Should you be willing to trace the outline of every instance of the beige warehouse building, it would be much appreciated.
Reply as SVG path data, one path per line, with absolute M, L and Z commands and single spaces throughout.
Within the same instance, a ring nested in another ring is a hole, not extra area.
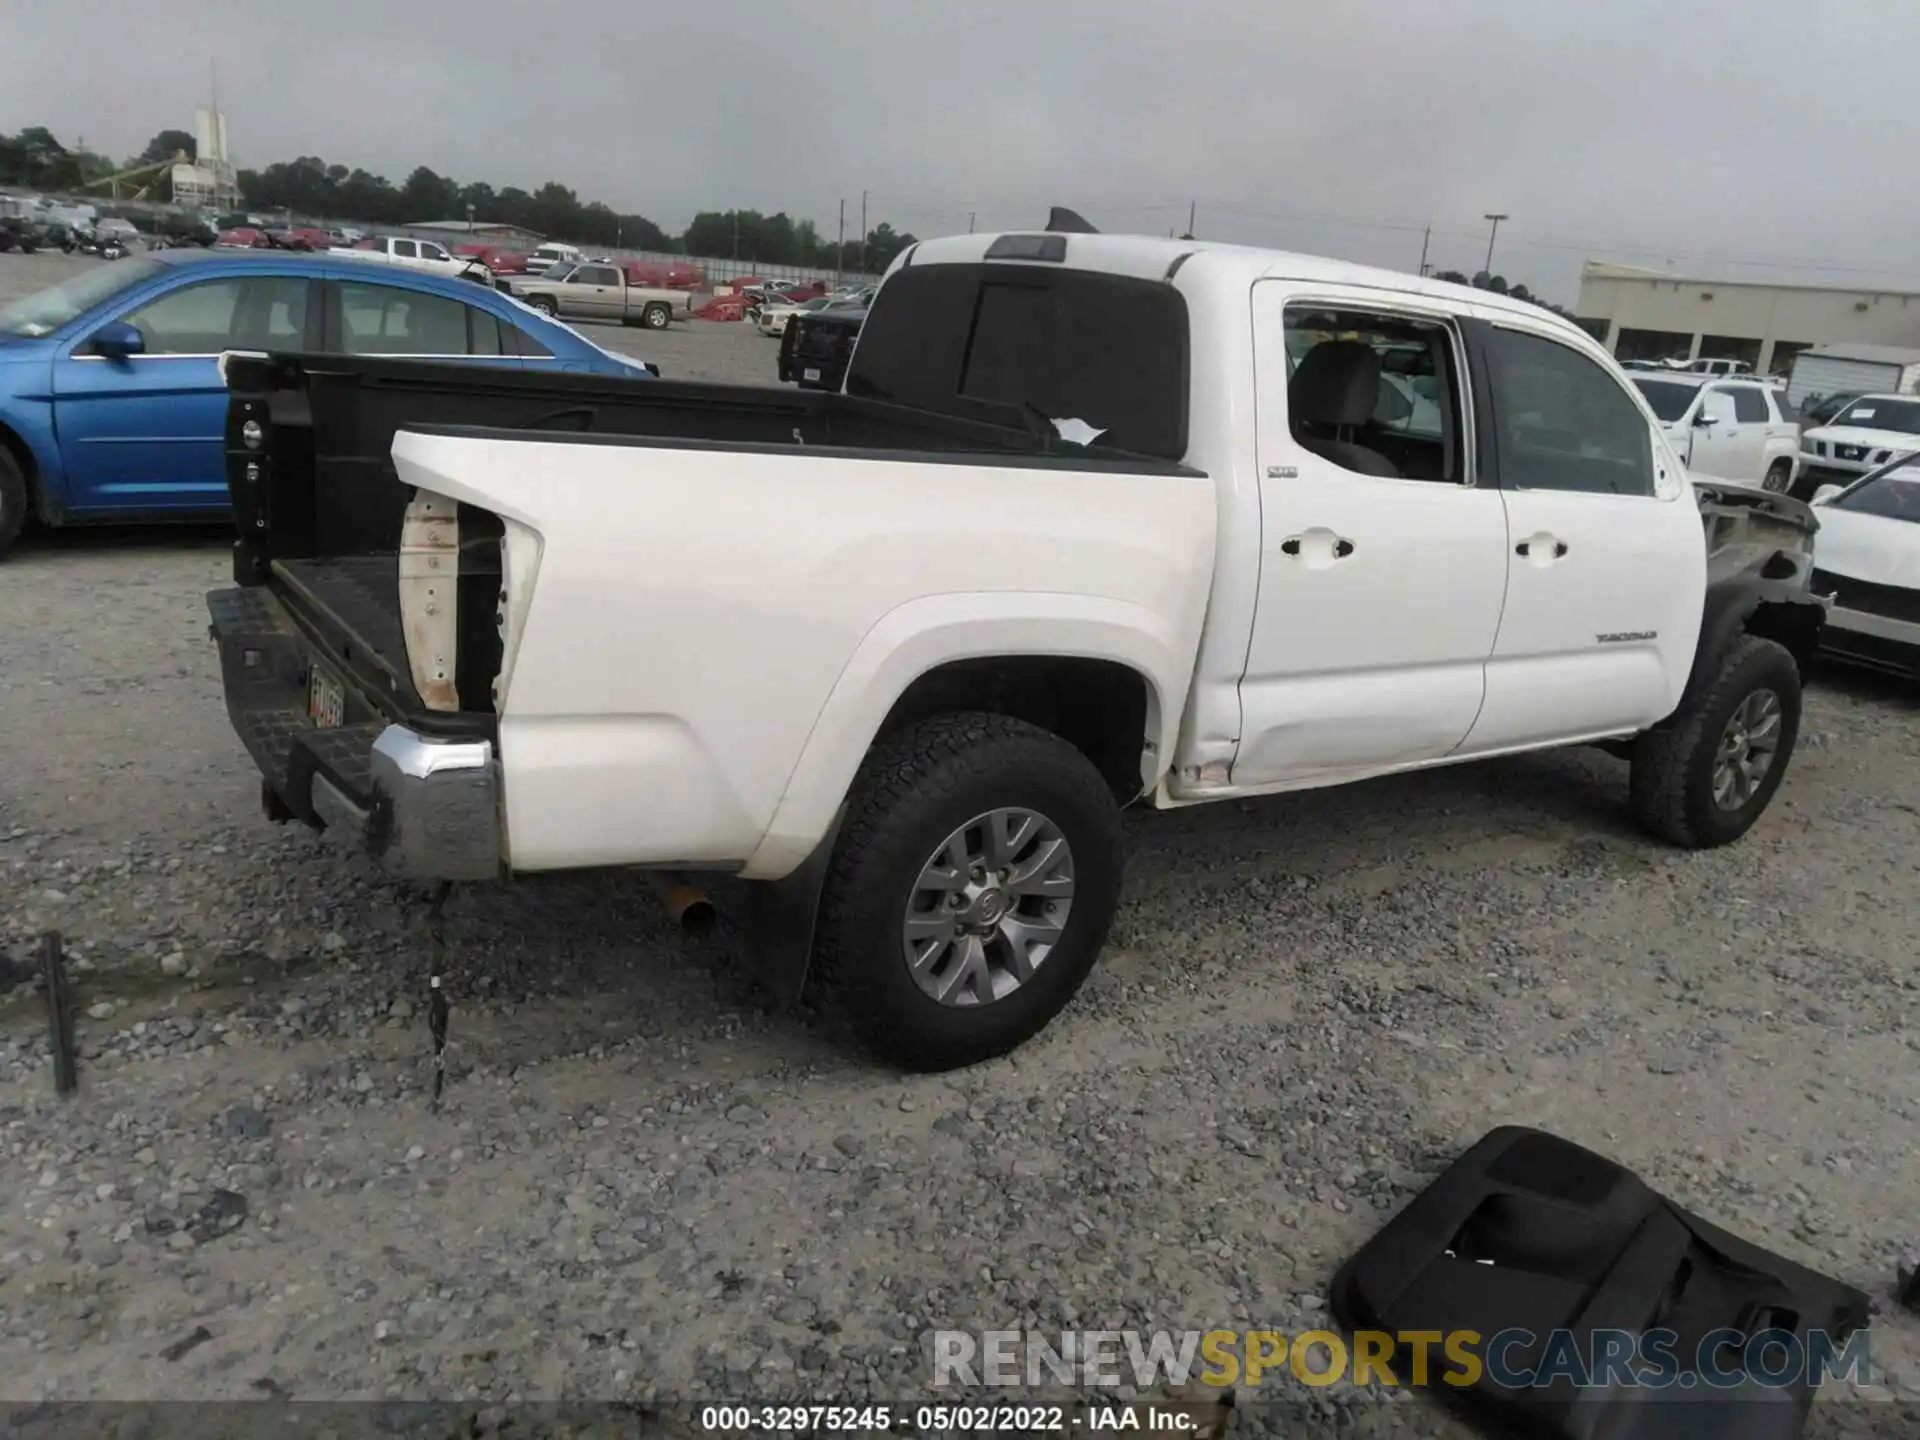
M 1794 354 L 1811 347 L 1850 342 L 1920 348 L 1920 293 L 1868 288 L 1847 288 L 1691 278 L 1657 270 L 1590 260 L 1583 268 L 1576 314 L 1580 322 L 1620 360 L 1711 357 L 1744 360 L 1763 373 L 1788 374 Z

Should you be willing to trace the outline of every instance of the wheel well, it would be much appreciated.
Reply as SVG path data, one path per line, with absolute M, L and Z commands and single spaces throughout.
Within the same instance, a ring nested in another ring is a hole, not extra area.
M 16 463 L 25 481 L 30 514 L 37 501 L 37 467 L 33 454 L 23 439 L 4 423 L 0 423 L 0 449 L 4 449 Z
M 966 710 L 1005 714 L 1057 734 L 1085 754 L 1107 781 L 1118 803 L 1127 804 L 1142 794 L 1141 761 L 1154 701 L 1148 681 L 1136 671 L 1118 662 L 1070 657 L 986 657 L 952 662 L 921 675 L 894 703 L 876 739 L 937 714 Z
M 1747 633 L 1777 642 L 1787 649 L 1804 675 L 1814 657 L 1824 616 L 1820 606 L 1788 601 L 1763 601 L 1748 614 L 1743 627 Z

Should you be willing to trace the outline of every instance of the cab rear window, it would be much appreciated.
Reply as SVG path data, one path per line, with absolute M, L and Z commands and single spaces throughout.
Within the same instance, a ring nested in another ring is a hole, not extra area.
M 845 390 L 850 394 L 1027 430 L 1075 420 L 1095 432 L 1093 446 L 1178 461 L 1186 452 L 1189 327 L 1185 300 L 1170 284 L 1041 265 L 980 264 L 907 267 L 886 281 L 862 330 Z

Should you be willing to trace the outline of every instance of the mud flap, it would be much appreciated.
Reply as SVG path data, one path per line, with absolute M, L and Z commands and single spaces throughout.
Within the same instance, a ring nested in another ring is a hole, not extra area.
M 1724 1232 L 1672 1203 L 1604 1157 L 1542 1131 L 1502 1126 L 1478 1142 L 1340 1269 L 1330 1294 L 1334 1315 L 1354 1338 L 1356 1357 L 1372 1331 L 1398 1383 L 1424 1380 L 1429 1390 L 1516 1432 L 1578 1440 L 1770 1440 L 1801 1435 L 1821 1368 L 1838 1375 L 1866 1348 L 1848 1345 L 1870 1315 L 1867 1295 Z M 1432 1344 L 1419 1363 L 1406 1338 L 1423 1332 Z
M 800 999 L 808 975 L 823 886 L 844 817 L 844 806 L 815 850 L 795 870 L 778 880 L 749 882 L 746 888 L 748 897 L 743 929 L 749 962 L 757 977 L 779 1003 L 791 1005 Z

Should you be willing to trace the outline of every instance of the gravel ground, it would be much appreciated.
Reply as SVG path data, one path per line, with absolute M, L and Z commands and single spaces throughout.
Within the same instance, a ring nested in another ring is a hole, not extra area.
M 154 530 L 31 536 L 0 574 L 0 1399 L 442 1398 L 473 1402 L 667 1398 L 927 1398 L 923 1333 L 931 1327 L 1313 1327 L 1333 1267 L 1486 1128 L 1534 1123 L 1616 1157 L 1714 1221 L 1869 1289 L 1880 1308 L 1874 1354 L 1894 1390 L 1920 1395 L 1920 1322 L 1889 1307 L 1896 1259 L 1920 1242 L 1920 920 L 1913 861 L 1920 848 L 1920 696 L 1912 687 L 1836 672 L 1810 694 L 1804 745 L 1770 814 L 1742 845 L 1681 853 L 1643 839 L 1626 818 L 1624 766 L 1590 752 L 1529 757 L 1272 800 L 1132 819 L 1129 893 L 1108 953 L 1075 1006 L 1016 1057 L 945 1077 L 902 1079 L 853 1059 L 829 1018 L 764 1009 L 742 971 L 730 922 L 698 942 L 671 930 L 643 881 L 618 875 L 457 890 L 445 913 L 453 1019 L 445 1106 L 430 1112 L 423 896 L 382 880 L 363 860 L 259 817 L 256 775 L 226 723 L 201 594 L 226 581 L 220 535 Z M 1375 1392 L 1294 1390 L 1287 1410 L 1254 1412 L 1237 1429 L 1462 1434 L 1431 1405 Z M 770 374 L 773 344 L 737 326 L 597 332 L 690 377 Z M 69 936 L 78 995 L 82 1088 L 56 1102 L 31 960 L 46 927 Z M 1820 1407 L 1815 1433 L 1893 1434 L 1889 1409 L 1854 1402 Z M 58 265 L 0 256 L 0 289 Z

